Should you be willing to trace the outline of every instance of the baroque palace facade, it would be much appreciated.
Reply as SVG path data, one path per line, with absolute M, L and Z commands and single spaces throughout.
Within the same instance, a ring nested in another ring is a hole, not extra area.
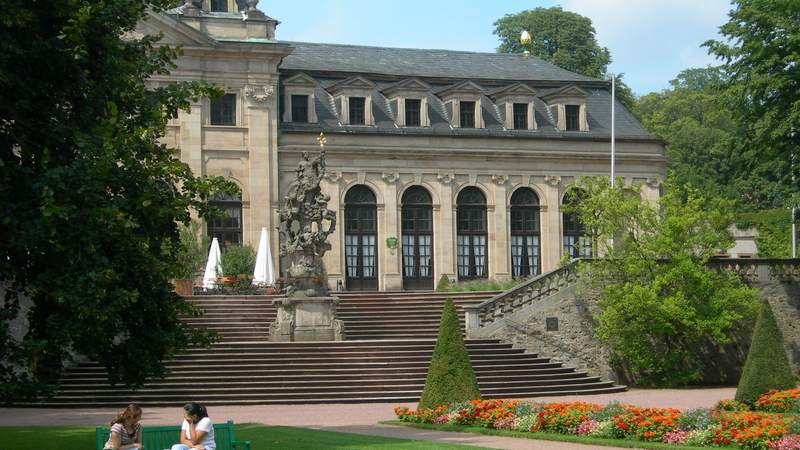
M 262 226 L 268 229 L 275 267 L 279 267 L 277 221 L 281 200 L 294 180 L 295 168 L 303 152 L 316 152 L 319 132 L 327 135 L 327 174 L 322 186 L 339 221 L 324 260 L 332 289 L 369 290 L 432 289 L 442 274 L 460 280 L 480 278 L 507 279 L 541 273 L 555 268 L 563 255 L 582 256 L 589 250 L 579 223 L 561 210 L 565 194 L 579 177 L 610 173 L 611 96 L 609 83 L 563 70 L 532 56 L 438 50 L 387 48 L 277 41 L 276 21 L 255 8 L 256 0 L 189 0 L 171 11 L 150 13 L 135 32 L 146 34 L 161 33 L 163 43 L 183 47 L 176 69 L 168 76 L 153 77 L 153 85 L 200 79 L 223 86 L 226 94 L 216 100 L 200 99 L 170 123 L 164 142 L 175 149 L 196 174 L 226 176 L 241 186 L 241 198 L 217 198 L 214 203 L 228 211 L 229 218 L 208 223 L 207 231 L 222 242 L 257 245 Z M 620 103 L 616 103 L 616 172 L 628 184 L 641 183 L 644 197 L 655 201 L 666 171 L 663 143 L 646 131 Z

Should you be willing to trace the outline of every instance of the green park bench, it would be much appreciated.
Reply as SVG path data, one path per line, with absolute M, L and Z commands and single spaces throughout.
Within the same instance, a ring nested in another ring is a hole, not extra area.
M 142 428 L 142 441 L 144 450 L 159 450 L 170 449 L 172 445 L 180 443 L 180 426 L 146 426 Z M 233 420 L 223 424 L 214 424 L 214 430 L 216 446 L 217 450 L 250 450 L 251 441 L 240 441 L 236 440 Z M 109 427 L 96 427 L 96 450 L 102 450 L 108 439 L 110 431 Z

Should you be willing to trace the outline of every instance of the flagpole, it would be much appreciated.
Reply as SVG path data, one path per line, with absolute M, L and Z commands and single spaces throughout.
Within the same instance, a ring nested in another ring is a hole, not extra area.
M 613 188 L 615 184 L 615 77 L 612 73 L 611 82 L 611 187 Z

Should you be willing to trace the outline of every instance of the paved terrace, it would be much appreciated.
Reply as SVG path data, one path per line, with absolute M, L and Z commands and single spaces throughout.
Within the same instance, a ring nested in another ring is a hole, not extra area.
M 379 421 L 394 420 L 393 408 L 399 404 L 374 403 L 370 404 L 272 405 L 254 406 L 217 406 L 210 408 L 210 417 L 215 421 L 232 420 L 238 423 L 256 423 L 313 428 L 322 430 L 421 440 L 427 440 L 494 448 L 517 449 L 585 450 L 592 447 L 578 444 L 435 431 L 380 425 Z M 541 397 L 527 400 L 542 402 L 562 402 L 583 401 L 604 404 L 614 401 L 648 407 L 673 407 L 684 410 L 702 407 L 712 407 L 718 400 L 734 398 L 735 388 L 708 388 L 704 389 L 663 389 L 655 390 L 633 389 L 621 393 L 581 396 Z M 112 418 L 117 411 L 106 408 L 71 409 L 17 408 L 0 408 L 0 426 L 17 426 L 102 425 Z M 145 409 L 143 419 L 145 425 L 179 423 L 182 418 L 182 411 L 178 408 L 151 407 Z M 400 403 L 411 408 L 417 407 L 415 403 Z

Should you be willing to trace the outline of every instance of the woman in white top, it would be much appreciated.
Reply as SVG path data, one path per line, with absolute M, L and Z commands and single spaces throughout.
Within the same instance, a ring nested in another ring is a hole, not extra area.
M 196 403 L 189 403 L 184 406 L 184 419 L 181 427 L 180 444 L 176 444 L 172 446 L 172 450 L 215 450 L 214 429 L 212 422 L 208 417 L 207 411 L 205 407 Z

